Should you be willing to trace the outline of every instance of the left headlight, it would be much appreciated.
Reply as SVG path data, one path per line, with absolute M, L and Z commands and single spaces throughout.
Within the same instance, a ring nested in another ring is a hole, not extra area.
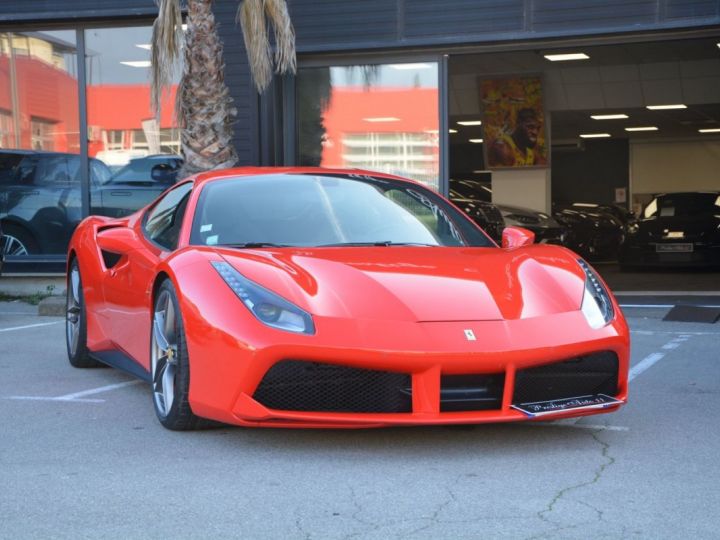
M 589 325 L 593 328 L 600 328 L 611 322 L 614 317 L 614 311 L 611 299 L 609 294 L 597 275 L 584 260 L 578 258 L 578 262 L 583 269 L 586 275 L 585 286 L 581 309 Z
M 315 334 L 315 329 L 311 315 L 278 295 L 245 277 L 228 263 L 215 261 L 211 263 L 218 272 L 222 278 L 254 316 L 265 325 L 275 328 L 296 333 Z

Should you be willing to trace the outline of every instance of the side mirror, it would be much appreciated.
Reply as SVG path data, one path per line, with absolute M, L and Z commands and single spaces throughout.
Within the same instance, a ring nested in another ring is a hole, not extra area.
M 121 255 L 126 254 L 137 248 L 137 235 L 133 230 L 123 227 L 118 227 L 102 231 L 97 234 L 97 242 L 101 250 Z
M 171 165 L 162 163 L 163 164 L 158 164 L 152 167 L 151 172 L 151 176 L 152 180 L 159 183 L 170 184 L 174 183 L 176 179 L 178 170 L 177 168 L 173 168 Z
M 535 234 L 531 231 L 527 229 L 519 227 L 506 227 L 502 233 L 502 248 L 517 248 L 533 244 L 535 239 Z

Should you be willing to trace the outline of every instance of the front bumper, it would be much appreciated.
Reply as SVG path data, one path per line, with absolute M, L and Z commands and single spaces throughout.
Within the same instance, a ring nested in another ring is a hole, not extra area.
M 291 427 L 372 427 L 398 425 L 478 423 L 529 420 L 528 416 L 512 408 L 519 373 L 534 367 L 557 363 L 582 356 L 604 351 L 617 357 L 617 373 L 614 397 L 626 401 L 629 346 L 627 327 L 616 305 L 617 318 L 600 330 L 591 330 L 580 311 L 512 321 L 440 322 L 419 323 L 316 318 L 316 336 L 297 336 L 268 329 L 254 337 L 255 346 L 251 347 L 231 322 L 227 327 L 188 332 L 188 345 L 191 361 L 190 405 L 197 415 L 236 425 Z M 289 360 L 406 375 L 408 405 L 404 412 L 375 412 L 303 410 L 286 410 L 268 407 L 259 401 L 257 392 L 268 372 L 280 363 Z M 442 405 L 452 376 L 462 377 L 491 375 L 489 385 L 501 384 L 500 399 L 489 410 L 458 410 Z M 562 418 L 616 410 L 618 405 L 604 409 L 562 411 L 542 418 Z M 465 337 L 468 329 L 477 337 L 473 342 Z

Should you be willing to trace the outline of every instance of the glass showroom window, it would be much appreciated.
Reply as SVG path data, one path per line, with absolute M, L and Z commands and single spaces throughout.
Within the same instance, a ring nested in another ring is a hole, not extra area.
M 138 27 L 85 29 L 87 78 L 88 136 L 89 140 L 91 213 L 117 217 L 131 213 L 148 203 L 175 182 L 181 162 L 179 155 L 180 133 L 175 122 L 174 106 L 179 70 L 172 85 L 163 100 L 160 118 L 156 120 L 150 107 L 150 46 L 152 27 Z
M 439 190 L 439 136 L 438 65 L 433 62 L 415 63 L 301 68 L 297 77 L 297 160 L 299 165 L 312 166 L 361 168 L 401 175 L 415 179 L 435 190 Z
M 0 33 L 0 218 L 6 238 L 3 248 L 9 261 L 16 256 L 65 253 L 70 236 L 81 218 L 79 138 L 79 114 L 76 31 L 35 31 L 31 32 Z

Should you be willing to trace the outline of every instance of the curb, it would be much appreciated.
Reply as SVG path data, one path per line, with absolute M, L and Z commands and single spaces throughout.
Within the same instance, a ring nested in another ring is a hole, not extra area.
M 52 296 L 42 300 L 38 305 L 38 316 L 50 316 L 61 317 L 65 316 L 66 306 L 66 300 L 64 296 Z

